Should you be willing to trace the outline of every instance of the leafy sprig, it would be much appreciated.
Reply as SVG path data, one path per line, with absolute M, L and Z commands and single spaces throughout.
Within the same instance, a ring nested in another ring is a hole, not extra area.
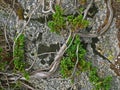
M 83 48 L 81 43 L 80 40 L 79 36 L 76 36 L 74 41 L 73 42 L 73 43 L 68 49 L 66 52 L 65 58 L 64 56 L 63 59 L 61 61 L 60 68 L 61 66 L 61 71 L 60 71 L 63 77 L 66 78 L 64 77 L 69 77 L 72 73 L 77 59 L 76 52 L 76 48 L 79 43 L 79 48 L 78 52 L 79 56 L 79 61 L 77 67 L 80 71 L 84 71 L 89 70 L 85 68 L 90 68 L 91 64 L 90 66 L 90 63 L 86 62 L 84 57 L 85 57 L 86 52 L 84 48 Z M 75 73 L 78 74 L 78 72 Z
M 24 50 L 25 38 L 24 34 L 21 34 L 15 43 L 15 48 L 14 53 L 13 57 L 14 56 L 13 62 L 14 60 L 14 67 L 15 65 L 14 69 L 15 71 L 19 71 L 23 73 L 23 75 L 27 78 L 25 79 L 29 79 L 29 75 L 28 74 L 25 70 L 26 64 L 24 60 L 25 56 L 24 58 L 25 51 Z
M 52 32 L 60 33 L 61 31 L 61 30 L 65 29 L 63 30 L 67 30 L 68 25 L 71 27 L 72 31 L 77 31 L 75 30 L 86 28 L 89 24 L 89 22 L 88 21 L 83 19 L 83 17 L 82 13 L 75 17 L 74 15 L 70 15 L 66 16 L 65 17 L 64 12 L 60 6 L 55 6 L 55 11 L 56 11 L 52 16 L 52 21 L 50 21 L 48 22 L 48 26 Z
M 51 32 L 53 32 L 60 33 L 60 29 L 64 28 L 65 24 L 65 18 L 63 16 L 63 11 L 59 6 L 55 6 L 55 10 L 56 12 L 52 15 L 53 21 L 49 21 L 48 24 L 48 25 L 51 30 Z
M 100 78 L 97 72 L 97 67 L 96 69 L 95 67 L 91 69 L 89 75 L 89 79 L 92 84 L 93 82 L 94 87 L 95 85 L 95 90 L 110 90 L 112 78 L 111 76 L 107 76 L 104 78 Z
M 76 75 L 81 73 L 82 72 L 89 71 L 89 78 L 90 82 L 92 82 L 95 86 L 95 90 L 109 90 L 110 88 L 110 83 L 112 79 L 112 77 L 108 76 L 104 78 L 100 78 L 97 72 L 97 68 L 92 66 L 93 65 L 89 62 L 85 60 L 85 56 L 86 52 L 84 48 L 83 48 L 81 43 L 80 40 L 79 36 L 76 36 L 75 39 L 72 44 L 67 50 L 65 54 L 65 55 L 61 61 L 60 68 L 60 72 L 64 78 L 66 78 L 70 76 L 73 72 L 74 67 L 76 63 L 77 57 L 76 53 L 77 45 L 79 45 L 78 56 L 79 60 L 76 68 L 78 69 L 76 70 L 80 70 L 75 72 Z M 90 23 L 86 20 L 84 20 L 81 11 L 82 13 L 82 9 L 80 9 L 80 14 L 77 16 L 72 15 L 64 16 L 64 11 L 58 6 L 56 6 L 55 9 L 56 12 L 52 15 L 52 21 L 49 21 L 48 24 L 49 27 L 52 32 L 60 33 L 63 30 L 68 30 L 68 24 L 69 26 L 73 32 L 80 30 L 87 27 L 89 24 Z M 71 37 L 68 43 L 69 44 L 71 40 Z

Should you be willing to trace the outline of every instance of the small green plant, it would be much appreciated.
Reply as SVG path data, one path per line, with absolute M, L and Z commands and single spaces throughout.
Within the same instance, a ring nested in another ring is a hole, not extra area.
M 55 6 L 55 11 L 56 11 L 52 16 L 52 21 L 49 21 L 48 24 L 49 27 L 52 32 L 60 33 L 63 30 L 68 30 L 68 27 L 70 27 L 72 31 L 73 32 L 77 30 L 82 29 L 87 27 L 89 23 L 87 20 L 84 20 L 81 12 L 82 8 L 80 11 L 81 14 L 77 15 L 79 16 L 70 15 L 66 16 L 65 17 L 64 12 L 61 7 L 57 6 Z M 77 58 L 76 53 L 76 48 L 78 44 L 79 46 L 78 54 L 79 61 L 77 65 L 77 69 L 78 67 L 81 71 L 85 71 L 89 69 L 87 68 L 90 68 L 91 64 L 90 63 L 85 61 L 84 57 L 86 52 L 85 49 L 83 49 L 82 45 L 81 45 L 79 36 L 76 35 L 75 40 L 74 39 L 73 43 L 66 52 L 66 54 L 67 56 L 62 58 L 64 59 L 61 62 L 61 66 L 60 64 L 61 70 L 62 71 L 60 71 L 63 77 L 67 77 L 71 75 L 73 71 Z
M 91 69 L 89 75 L 89 79 L 91 83 L 95 86 L 95 90 L 110 90 L 110 89 L 112 78 L 111 76 L 108 76 L 104 78 L 100 78 L 97 72 L 97 67 L 96 69 L 95 67 Z
M 95 86 L 95 90 L 109 90 L 110 88 L 110 83 L 112 79 L 112 77 L 108 76 L 104 78 L 100 78 L 98 75 L 97 70 L 97 68 L 93 67 L 91 63 L 85 60 L 85 57 L 86 51 L 82 46 L 81 42 L 80 41 L 80 37 L 77 35 L 76 35 L 74 40 L 72 44 L 67 50 L 65 53 L 65 54 L 60 63 L 60 72 L 63 77 L 66 78 L 71 76 L 74 70 L 76 64 L 76 68 L 75 75 L 81 74 L 80 73 L 82 72 L 89 71 L 89 76 L 90 82 L 92 82 Z M 82 13 L 75 17 L 76 16 L 72 15 L 64 16 L 64 13 L 62 9 L 58 6 L 56 6 L 55 9 L 56 12 L 54 13 L 52 17 L 52 21 L 50 21 L 49 20 L 48 25 L 52 32 L 60 33 L 63 30 L 68 30 L 70 28 L 74 34 L 75 31 L 77 31 L 87 27 L 89 24 L 89 22 L 88 21 L 83 19 Z M 77 46 L 79 46 L 78 53 L 78 57 L 76 54 Z M 67 44 L 69 45 L 71 41 L 71 38 Z M 78 61 L 77 66 L 76 63 L 77 59 Z M 87 0 L 83 0 L 84 2 Z M 80 12 L 82 12 L 81 9 Z
M 56 11 L 52 16 L 52 21 L 49 21 L 48 24 L 49 27 L 52 32 L 60 33 L 61 31 L 61 30 L 65 29 L 63 30 L 67 30 L 68 25 L 71 27 L 72 31 L 75 31 L 79 29 L 82 29 L 88 26 L 89 22 L 86 20 L 84 20 L 82 14 L 80 14 L 76 17 L 72 15 L 70 15 L 66 16 L 68 17 L 64 16 L 64 11 L 59 7 L 61 6 L 55 6 L 55 11 Z
M 21 34 L 15 43 L 15 48 L 14 53 L 13 57 L 14 55 L 14 61 L 13 59 L 14 63 L 14 67 L 15 65 L 14 69 L 15 71 L 19 71 L 23 73 L 26 78 L 28 79 L 29 77 L 28 73 L 25 71 L 25 68 L 26 64 L 24 60 L 24 55 L 25 51 L 24 53 L 24 47 L 25 39 L 24 34 Z
M 52 15 L 52 19 L 54 20 L 48 22 L 48 25 L 51 30 L 51 32 L 53 32 L 60 33 L 60 29 L 63 29 L 65 26 L 65 18 L 63 16 L 63 11 L 59 6 L 55 6 L 55 10 L 56 12 Z
M 81 43 L 80 40 L 79 36 L 78 35 L 74 38 L 76 39 L 74 40 L 72 45 L 70 46 L 66 52 L 65 58 L 64 56 L 62 60 L 61 59 L 61 64 L 60 65 L 61 71 L 60 71 L 63 77 L 66 78 L 64 77 L 69 77 L 72 73 L 75 66 L 76 61 L 77 59 L 76 52 L 76 48 L 79 43 L 78 57 L 79 59 L 77 66 L 77 69 L 79 69 L 78 73 L 76 70 L 76 74 L 80 74 L 80 72 L 83 72 L 89 70 L 91 66 L 91 63 L 90 63 L 84 60 L 86 59 L 84 58 L 86 53 L 85 49 L 83 48 Z
M 71 15 L 67 17 L 67 21 L 68 21 L 72 29 L 72 31 L 80 30 L 81 29 L 86 28 L 89 24 L 90 23 L 86 20 L 83 20 L 83 15 L 82 14 L 78 15 L 77 17 L 75 17 L 72 15 Z
M 0 54 L 3 50 L 0 46 Z
M 18 71 L 23 71 L 24 67 L 25 67 L 25 63 L 23 62 L 24 60 L 24 35 L 22 34 L 15 43 L 17 44 L 15 44 L 14 57 L 14 61 L 15 69 L 20 70 Z

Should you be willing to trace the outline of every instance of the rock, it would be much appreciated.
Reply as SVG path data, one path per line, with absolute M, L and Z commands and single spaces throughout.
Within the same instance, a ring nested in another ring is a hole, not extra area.
M 30 65 L 34 64 L 31 70 L 43 69 L 48 68 L 53 61 L 53 57 L 54 58 L 56 54 L 53 52 L 57 52 L 59 49 L 61 44 L 65 43 L 65 38 L 62 36 L 50 32 L 50 30 L 47 26 L 45 19 L 46 16 L 48 21 L 52 17 L 48 17 L 52 14 L 48 13 L 45 17 L 45 15 L 42 11 L 42 5 L 40 4 L 40 7 L 35 11 L 34 12 L 29 22 L 24 29 L 25 39 L 25 57 L 26 55 L 25 61 Z M 84 42 L 86 46 L 85 47 L 87 51 L 86 57 L 87 61 L 91 61 L 94 67 L 95 66 L 99 69 L 99 73 L 98 71 L 100 77 L 105 77 L 109 75 L 113 76 L 112 85 L 111 90 L 120 90 L 120 80 L 119 78 L 114 71 L 110 69 L 110 65 L 111 63 L 115 63 L 116 58 L 119 53 L 118 39 L 116 34 L 117 34 L 118 29 L 115 27 L 115 23 L 116 19 L 114 18 L 112 23 L 109 29 L 104 35 L 94 39 L 93 41 L 93 38 L 82 38 L 82 42 Z M 73 87 L 73 90 L 92 90 L 93 86 L 89 81 L 88 75 L 87 72 L 80 73 L 82 74 L 74 79 L 77 81 L 73 84 L 71 84 L 70 79 L 64 79 L 60 77 L 59 68 L 54 75 L 50 78 L 44 79 L 37 79 L 31 78 L 30 81 L 35 87 L 35 90 L 69 90 Z M 24 9 L 24 17 L 26 17 L 27 18 L 23 20 L 19 20 L 17 14 L 13 13 L 9 19 L 7 18 L 9 14 L 4 11 L 5 10 L 0 10 L 0 27 L 3 28 L 5 23 L 7 26 L 7 32 L 9 36 L 9 38 L 13 41 L 14 39 L 17 35 L 23 28 L 27 21 L 32 11 L 37 5 L 43 1 L 41 0 L 38 2 L 38 0 L 17 0 Z M 103 22 L 103 21 L 106 16 L 106 5 L 103 0 L 95 0 L 95 4 L 98 9 L 98 12 L 92 17 L 94 18 L 86 18 L 92 22 L 89 26 L 93 29 L 88 31 L 91 33 L 96 33 L 96 32 L 98 28 Z M 71 0 L 63 0 L 60 4 L 62 8 L 65 8 L 65 15 L 76 13 L 77 11 L 75 4 L 76 3 Z M 77 3 L 77 7 L 83 7 L 79 5 L 81 4 Z M 89 4 L 87 3 L 86 2 L 84 7 L 85 7 Z M 49 5 L 45 7 L 48 9 Z M 58 2 L 55 3 L 59 3 L 59 0 Z M 81 31 L 84 32 L 85 30 Z M 89 0 L 86 1 L 89 2 Z

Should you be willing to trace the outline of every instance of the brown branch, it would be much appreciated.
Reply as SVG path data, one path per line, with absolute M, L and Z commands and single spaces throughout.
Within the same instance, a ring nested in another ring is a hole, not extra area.
M 107 2 L 107 6 L 110 13 L 109 16 L 107 23 L 98 33 L 100 35 L 102 35 L 107 31 L 111 24 L 113 19 L 113 11 L 111 3 L 111 0 L 108 0 Z
M 66 41 L 62 46 L 58 52 L 55 58 L 54 59 L 53 63 L 52 63 L 48 72 L 46 71 L 40 71 L 42 70 L 38 71 L 38 70 L 31 73 L 31 77 L 38 78 L 46 78 L 51 76 L 57 69 L 59 65 L 61 59 L 63 55 L 66 50 L 67 46 L 66 44 L 67 44 L 71 36 L 71 30 L 70 33 Z
M 53 1 L 51 0 L 49 2 L 49 10 L 45 11 L 44 9 L 45 5 L 45 0 L 43 0 L 42 5 L 42 12 L 45 13 L 45 14 L 50 12 L 55 13 L 55 11 L 53 9 Z
M 74 75 L 78 64 L 79 59 L 78 52 L 79 48 L 79 44 L 77 44 L 76 55 L 77 59 L 74 67 L 72 75 L 70 77 L 71 79 Z
M 93 2 L 93 0 L 91 0 L 89 4 L 85 10 L 84 9 L 84 14 L 83 19 L 85 19 L 90 8 Z

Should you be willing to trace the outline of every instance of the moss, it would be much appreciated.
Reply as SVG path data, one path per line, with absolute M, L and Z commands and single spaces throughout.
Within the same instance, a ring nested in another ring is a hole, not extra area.
M 113 51 L 112 50 L 108 50 L 107 52 L 108 56 L 106 57 L 110 60 L 112 60 L 116 57 L 113 56 Z
M 113 60 L 114 58 L 114 56 L 113 55 L 109 55 L 107 58 L 110 60 Z

